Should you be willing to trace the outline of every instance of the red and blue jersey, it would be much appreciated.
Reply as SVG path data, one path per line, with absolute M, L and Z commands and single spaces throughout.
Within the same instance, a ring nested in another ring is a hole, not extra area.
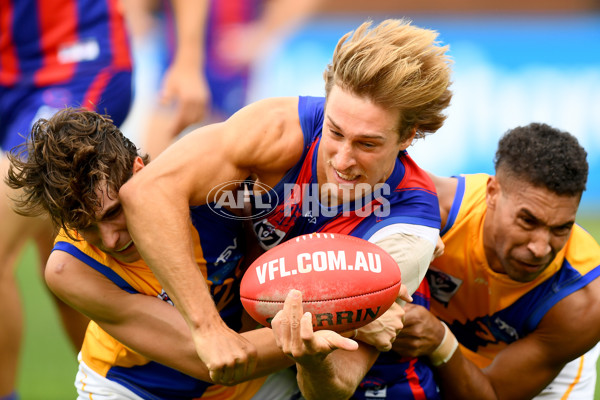
M 46 86 L 67 81 L 79 74 L 95 71 L 100 67 L 118 70 L 131 70 L 131 59 L 125 24 L 117 0 L 0 0 L 0 86 L 23 85 Z
M 110 115 L 117 127 L 125 120 L 131 104 L 132 94 L 132 64 L 125 22 L 118 4 L 120 0 L 0 0 L 0 122 L 0 148 L 10 150 L 24 141 L 34 122 L 41 118 L 48 118 L 63 107 L 82 107 Z
M 434 185 L 427 174 L 404 151 L 399 155 L 392 173 L 380 190 L 374 190 L 372 197 L 334 208 L 327 208 L 318 201 L 317 168 L 317 154 L 323 126 L 325 98 L 300 97 L 298 109 L 305 145 L 302 158 L 271 191 L 253 199 L 253 215 L 264 215 L 253 221 L 254 230 L 262 247 L 268 249 L 299 235 L 316 232 L 337 232 L 359 237 L 367 240 L 380 230 L 393 224 L 413 224 L 439 229 L 441 224 L 438 200 Z M 401 357 L 392 352 L 382 353 L 355 393 L 354 399 L 377 398 L 438 399 L 439 395 L 433 376 L 433 372 L 425 360 Z M 429 289 L 423 282 L 414 295 L 415 303 L 429 307 Z M 376 397 L 370 397 L 376 392 Z
M 267 215 L 253 221 L 255 232 L 262 247 L 268 249 L 286 240 L 303 234 L 317 232 L 339 232 L 368 240 L 376 232 L 392 224 L 414 224 L 439 229 L 441 224 L 437 195 L 433 183 L 427 174 L 410 157 L 405 150 L 398 156 L 393 171 L 384 184 L 377 188 L 367 197 L 335 207 L 328 207 L 320 203 L 320 192 L 317 180 L 317 156 L 324 118 L 324 98 L 308 97 L 299 97 L 299 114 L 304 138 L 305 148 L 301 159 L 282 179 L 271 191 L 253 200 L 253 215 Z

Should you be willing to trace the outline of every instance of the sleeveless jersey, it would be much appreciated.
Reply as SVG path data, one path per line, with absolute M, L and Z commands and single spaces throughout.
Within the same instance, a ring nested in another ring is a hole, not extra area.
M 65 82 L 80 74 L 95 74 L 100 69 L 131 70 L 130 52 L 124 19 L 119 10 L 119 0 L 1 0 L 0 5 L 0 81 L 1 86 L 23 85 L 41 87 Z
M 261 378 L 232 387 L 214 385 L 195 379 L 180 372 L 148 359 L 126 347 L 108 334 L 92 320 L 87 330 L 81 352 L 81 356 L 86 365 L 100 375 L 125 387 L 145 399 L 161 399 L 178 400 L 200 398 L 220 400 L 233 399 L 250 399 L 267 378 Z M 241 273 L 239 267 L 242 256 L 239 240 L 241 226 L 240 222 L 219 217 L 206 206 L 191 207 L 192 221 L 197 230 L 192 228 L 196 260 L 205 277 L 221 315 L 232 329 L 238 330 L 240 326 L 241 304 L 239 300 L 239 290 L 237 286 Z M 83 240 L 72 240 L 62 230 L 56 240 L 54 250 L 67 252 L 92 268 L 101 273 L 122 289 L 130 293 L 139 293 L 157 297 L 173 305 L 150 269 L 143 260 L 125 264 L 118 261 Z M 80 239 L 74 231 L 70 233 Z
M 316 232 L 335 232 L 368 239 L 377 231 L 394 223 L 418 224 L 439 229 L 441 220 L 435 187 L 427 174 L 416 165 L 406 152 L 400 153 L 393 171 L 386 183 L 390 190 L 382 190 L 371 198 L 364 199 L 364 205 L 357 201 L 348 209 L 344 204 L 334 209 L 323 206 L 314 195 L 319 193 L 317 185 L 317 154 L 324 118 L 324 98 L 299 97 L 299 113 L 305 146 L 302 158 L 271 191 L 253 199 L 253 216 L 262 213 L 267 216 L 253 220 L 255 232 L 262 247 L 267 249 L 299 235 Z M 423 360 L 401 358 L 390 352 L 381 354 L 373 369 L 368 373 L 355 394 L 355 399 L 366 399 L 377 393 L 378 399 L 412 398 L 417 399 L 439 399 L 431 368 Z M 422 285 L 414 295 L 415 303 L 428 306 L 429 300 L 428 292 Z M 279 199 L 279 203 L 272 200 Z
M 487 264 L 482 241 L 482 231 L 486 208 L 485 194 L 488 174 L 458 176 L 457 192 L 445 226 L 442 230 L 442 236 L 445 246 L 444 254 L 433 261 L 427 275 L 431 289 L 432 302 L 431 307 L 433 313 L 447 323 L 457 338 L 465 355 L 477 365 L 483 368 L 491 363 L 496 354 L 513 342 L 525 336 L 534 330 L 548 310 L 563 298 L 587 285 L 600 275 L 600 247 L 592 237 L 576 224 L 566 245 L 558 254 L 554 261 L 541 275 L 531 282 L 516 282 L 506 275 L 492 271 Z
M 434 185 L 427 174 L 415 163 L 405 151 L 401 153 L 396 161 L 394 170 L 385 183 L 364 198 L 332 208 L 322 205 L 319 198 L 320 191 L 317 180 L 317 156 L 324 118 L 324 98 L 300 97 L 298 106 L 305 146 L 302 158 L 282 179 L 272 190 L 253 200 L 253 215 L 263 214 L 267 217 L 253 221 L 255 232 L 262 247 L 266 249 L 271 248 L 285 240 L 307 233 L 320 232 L 337 232 L 368 239 L 376 232 L 390 225 L 400 223 L 421 225 L 439 229 L 441 222 L 437 197 Z
M 124 19 L 119 10 L 119 0 L 0 0 L 0 148 L 7 151 L 22 143 L 34 124 L 40 118 L 48 118 L 63 107 L 82 107 L 110 115 L 117 127 L 125 120 L 131 104 L 132 94 L 132 63 Z

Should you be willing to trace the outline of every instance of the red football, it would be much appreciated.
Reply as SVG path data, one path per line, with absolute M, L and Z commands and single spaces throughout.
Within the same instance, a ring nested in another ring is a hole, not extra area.
M 321 233 L 315 233 L 291 239 L 269 250 L 256 259 L 244 274 L 241 283 L 240 292 L 242 304 L 248 313 L 258 322 L 265 326 L 270 326 L 270 321 L 283 306 L 284 300 L 291 289 L 296 289 L 302 292 L 304 312 L 309 311 L 313 316 L 313 326 L 315 330 L 328 329 L 341 332 L 357 328 L 367 324 L 383 314 L 393 303 L 398 295 L 401 282 L 400 270 L 393 258 L 378 246 L 363 239 L 341 234 Z

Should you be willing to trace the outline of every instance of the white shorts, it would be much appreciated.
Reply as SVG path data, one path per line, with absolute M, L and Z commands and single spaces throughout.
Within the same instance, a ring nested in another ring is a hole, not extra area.
M 600 354 L 600 343 L 578 358 L 566 364 L 559 374 L 535 399 L 546 400 L 589 400 L 594 399 L 597 375 L 596 366 L 598 358 Z
M 76 377 L 75 384 L 78 394 L 77 400 L 145 400 L 125 387 L 98 374 L 85 364 L 81 358 L 81 354 L 78 355 L 79 365 L 79 369 Z M 295 373 L 289 367 L 276 373 L 269 375 L 265 382 L 258 391 L 252 398 L 252 400 L 277 400 L 300 399 Z

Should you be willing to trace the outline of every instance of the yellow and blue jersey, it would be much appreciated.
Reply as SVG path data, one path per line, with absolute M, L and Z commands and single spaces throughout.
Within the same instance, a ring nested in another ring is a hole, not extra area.
M 531 282 L 518 282 L 511 279 L 505 274 L 495 272 L 488 265 L 484 251 L 482 230 L 486 211 L 486 185 L 489 175 L 485 174 L 459 176 L 457 190 L 446 224 L 441 233 L 445 246 L 444 254 L 434 260 L 428 273 L 428 278 L 431 289 L 431 309 L 433 313 L 447 323 L 459 341 L 466 356 L 482 368 L 487 366 L 502 349 L 536 329 L 541 319 L 557 302 L 588 284 L 600 275 L 600 247 L 590 234 L 576 224 L 565 247 L 560 251 L 547 269 Z
M 193 399 L 197 398 L 217 400 L 240 399 L 250 399 L 262 385 L 266 378 L 261 378 L 232 387 L 213 385 L 193 378 L 180 372 L 148 359 L 128 348 L 105 332 L 99 325 L 92 321 L 87 330 L 81 352 L 82 361 L 100 375 L 125 387 L 145 399 Z M 239 267 L 242 257 L 242 250 L 239 241 L 241 230 L 241 221 L 227 220 L 214 214 L 205 206 L 191 208 L 192 223 L 199 229 L 192 229 L 196 261 L 207 280 L 212 295 L 223 318 L 232 329 L 239 329 L 242 308 L 239 299 L 239 290 L 237 286 L 242 273 Z M 158 297 L 163 300 L 170 302 L 167 295 L 150 269 L 143 260 L 125 264 L 115 259 L 78 237 L 76 232 L 70 232 L 77 240 L 72 240 L 61 230 L 55 242 L 54 251 L 65 251 L 105 276 L 122 289 L 130 293 L 138 293 Z

